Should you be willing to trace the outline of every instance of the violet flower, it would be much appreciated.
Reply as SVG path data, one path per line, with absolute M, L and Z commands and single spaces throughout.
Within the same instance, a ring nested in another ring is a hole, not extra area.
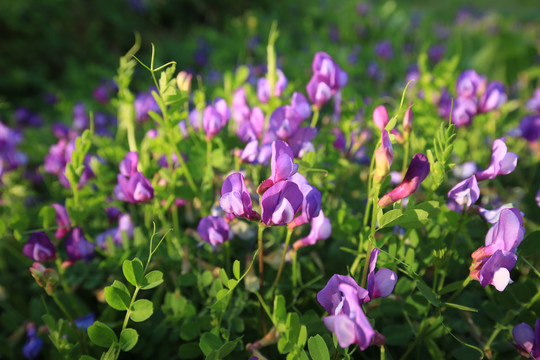
M 493 179 L 499 175 L 506 175 L 514 171 L 517 165 L 519 155 L 511 152 L 507 152 L 507 147 L 505 143 L 505 138 L 504 137 L 497 139 L 493 142 L 492 149 L 491 161 L 489 167 L 482 171 L 476 173 L 476 177 L 478 181 L 489 179 Z
M 539 207 L 540 207 L 540 189 L 539 189 L 535 197 L 535 199 Z
M 535 325 L 535 331 L 529 325 L 525 323 L 521 323 L 515 326 L 512 331 L 512 334 L 515 342 L 510 342 L 517 350 L 521 356 L 528 358 L 536 360 L 540 359 L 540 319 L 537 319 Z
M 430 171 L 430 165 L 426 155 L 419 153 L 413 156 L 408 169 L 401 184 L 386 194 L 378 201 L 378 206 L 385 207 L 414 193 L 425 178 L 426 178 Z
M 17 127 L 21 128 L 28 127 L 38 127 L 42 125 L 43 121 L 39 114 L 35 113 L 28 109 L 24 107 L 20 107 L 15 110 L 14 117 L 15 122 Z
M 297 116 L 297 114 L 291 106 L 281 106 L 276 108 L 272 114 L 271 114 L 269 122 L 270 128 L 280 139 L 287 139 L 296 131 L 303 119 Z
M 22 351 L 23 355 L 26 359 L 32 359 L 36 358 L 39 354 L 43 345 L 43 341 L 37 336 L 37 332 L 34 323 L 29 323 L 27 326 L 27 338 L 26 342 L 23 347 Z
M 134 225 L 129 214 L 119 214 L 118 219 L 118 226 L 107 230 L 104 232 L 97 235 L 95 239 L 96 244 L 101 248 L 104 249 L 106 248 L 106 242 L 108 237 L 111 237 L 115 245 L 119 246 L 122 244 L 123 236 L 124 232 L 127 238 L 129 239 L 133 237 Z
M 66 250 L 70 260 L 73 262 L 80 260 L 89 261 L 91 258 L 95 250 L 95 244 L 86 240 L 83 233 L 82 229 L 79 227 L 75 227 L 70 235 L 66 241 Z
M 152 94 L 153 89 L 149 89 L 147 92 L 139 93 L 136 97 L 134 102 L 135 116 L 137 122 L 147 122 L 150 118 L 149 112 L 152 111 L 156 113 L 160 113 L 160 109 Z
M 389 117 L 386 109 L 384 105 L 380 105 L 375 108 L 373 112 L 373 120 L 376 125 L 381 131 L 384 130 L 389 121 Z
M 260 138 L 262 134 L 264 126 L 265 117 L 263 112 L 259 107 L 254 107 L 248 115 L 247 119 L 242 121 L 238 127 L 237 131 L 237 135 L 242 141 L 247 142 Z
M 148 179 L 146 179 L 142 173 L 137 172 L 133 175 L 129 179 L 120 174 L 117 175 L 118 185 L 114 188 L 114 193 L 117 199 L 121 201 L 125 201 L 131 203 L 139 203 L 146 202 L 154 198 L 154 190 Z
M 293 244 L 293 249 L 297 250 L 302 247 L 310 245 L 315 245 L 319 241 L 328 239 L 330 237 L 332 230 L 330 219 L 324 216 L 323 210 L 319 210 L 319 215 L 311 219 L 311 226 L 310 233 L 305 237 L 298 240 Z
M 533 97 L 532 97 L 528 100 L 526 105 L 527 109 L 540 113 L 540 88 L 536 88 L 534 92 Z
M 383 268 L 376 272 L 375 269 L 377 258 L 380 251 L 378 248 L 374 248 L 371 253 L 369 263 L 369 270 L 367 280 L 368 296 L 364 298 L 364 302 L 368 302 L 376 298 L 389 296 L 392 293 L 397 281 L 397 274 L 393 271 L 389 269 Z
M 62 239 L 71 230 L 71 226 L 69 217 L 66 209 L 63 205 L 55 203 L 50 205 L 55 209 L 56 215 L 56 220 L 58 228 L 55 233 L 55 237 L 58 239 Z
M 259 153 L 258 141 L 255 139 L 246 144 L 245 148 L 241 151 L 240 158 L 243 162 L 248 163 L 255 163 L 257 160 Z
M 497 109 L 505 103 L 507 99 L 506 91 L 505 86 L 500 82 L 494 81 L 490 82 L 485 91 L 482 95 L 479 102 L 478 107 L 478 112 L 483 113 L 491 111 Z
M 298 92 L 294 92 L 291 99 L 291 106 L 297 117 L 304 120 L 310 117 L 312 112 L 310 105 L 307 99 L 303 94 Z
M 22 251 L 24 255 L 38 262 L 51 261 L 56 259 L 56 250 L 55 246 L 44 232 L 35 232 L 30 235 L 28 240 L 24 246 Z
M 301 209 L 301 213 L 294 221 L 289 224 L 289 228 L 293 228 L 307 223 L 319 215 L 321 208 L 322 196 L 319 190 L 314 187 L 310 185 L 303 175 L 296 173 L 289 180 L 297 184 L 301 192 L 302 192 L 303 198 Z
M 89 128 L 90 122 L 89 116 L 87 115 L 85 106 L 83 103 L 79 103 L 74 106 L 72 111 L 73 117 L 73 128 L 77 131 L 81 131 Z
M 519 127 L 521 133 L 521 137 L 532 143 L 536 142 L 540 137 L 540 115 L 526 115 L 521 121 Z
M 268 81 L 264 76 L 263 78 L 259 78 L 257 82 L 257 96 L 260 102 L 264 104 L 265 104 L 269 101 L 270 97 L 270 85 Z
M 389 40 L 385 40 L 375 45 L 375 54 L 379 57 L 385 60 L 390 60 L 393 56 L 393 51 L 391 42 Z
M 200 220 L 197 229 L 198 234 L 201 238 L 212 246 L 216 246 L 223 243 L 228 240 L 232 238 L 232 232 L 230 231 L 228 223 L 222 217 L 214 216 L 206 216 Z
M 451 116 L 452 116 L 451 122 L 457 127 L 467 126 L 471 124 L 475 114 L 477 113 L 477 106 L 475 100 L 467 98 L 456 98 L 453 104 L 452 112 Z
M 261 219 L 264 224 L 268 226 L 281 226 L 289 223 L 293 221 L 295 215 L 302 205 L 303 199 L 303 195 L 298 186 L 293 181 L 279 181 L 263 193 L 260 201 L 261 205 Z
M 137 152 L 128 152 L 124 158 L 119 165 L 120 174 L 126 177 L 129 177 L 133 175 L 137 172 L 137 168 L 139 159 Z
M 91 312 L 87 314 L 74 320 L 74 322 L 78 329 L 86 331 L 89 327 L 93 325 L 96 320 L 96 317 L 94 313 Z
M 288 142 L 294 156 L 295 157 L 300 159 L 307 153 L 316 150 L 311 142 L 317 133 L 317 129 L 309 127 L 299 127 L 288 140 Z
M 403 129 L 406 134 L 410 134 L 412 132 L 413 120 L 414 116 L 413 115 L 412 109 L 410 106 L 405 113 L 404 115 L 403 122 Z M 410 105 L 412 106 L 412 102 Z
M 327 328 L 337 336 L 340 347 L 346 348 L 354 343 L 358 345 L 361 350 L 365 350 L 373 341 L 376 335 L 361 306 L 363 299 L 368 295 L 368 291 L 358 286 L 356 282 L 351 277 L 337 274 L 331 278 L 327 284 L 317 295 L 317 300 L 325 309 L 330 314 L 323 319 Z
M 374 153 L 375 163 L 374 181 L 381 182 L 388 174 L 390 170 L 391 165 L 393 161 L 393 150 L 388 133 L 384 128 L 381 134 L 381 144 L 380 148 L 376 149 Z
M 250 115 L 250 109 L 248 104 L 246 95 L 244 87 L 241 87 L 234 91 L 232 99 L 232 107 L 231 111 L 232 117 L 235 121 L 241 123 L 248 120 Z
M 311 102 L 319 109 L 331 98 L 331 96 L 342 88 L 347 84 L 348 78 L 347 74 L 341 69 L 327 53 L 319 52 L 315 54 L 312 65 L 313 75 L 306 87 L 307 92 Z
M 329 101 L 332 95 L 332 91 L 330 86 L 324 81 L 325 77 L 319 74 L 314 74 L 306 86 L 306 91 L 308 95 L 310 100 L 316 108 L 320 109 L 325 104 Z
M 456 85 L 456 90 L 459 97 L 468 98 L 474 98 L 478 94 L 478 90 L 482 88 L 485 80 L 477 74 L 475 70 L 466 70 L 458 77 Z
M 240 173 L 233 173 L 226 178 L 222 186 L 221 193 L 220 205 L 224 212 L 239 217 L 244 217 L 249 219 L 256 220 L 259 218 L 259 214 L 258 214 L 252 210 L 252 200 L 245 184 L 243 175 Z
M 271 176 L 260 184 L 257 190 L 258 194 L 262 194 L 270 187 L 279 182 L 287 179 L 296 173 L 298 169 L 298 164 L 294 162 L 293 152 L 287 143 L 281 140 L 272 141 L 271 170 Z
M 480 190 L 475 176 L 473 175 L 468 178 L 462 181 L 453 187 L 448 193 L 448 207 L 452 210 L 461 213 L 463 209 L 468 210 L 472 204 L 476 203 L 479 198 L 480 194 Z
M 230 110 L 227 105 L 225 99 L 217 99 L 214 104 L 206 107 L 203 114 L 203 128 L 206 134 L 206 139 L 209 140 L 219 133 L 219 132 L 227 123 L 230 117 Z
M 488 223 L 493 224 L 497 223 L 499 221 L 500 213 L 501 213 L 503 209 L 510 209 L 514 207 L 512 203 L 508 203 L 500 206 L 499 207 L 492 210 L 488 210 L 479 206 L 478 208 L 478 212 L 482 218 L 488 222 Z M 525 214 L 521 213 L 521 217 Z

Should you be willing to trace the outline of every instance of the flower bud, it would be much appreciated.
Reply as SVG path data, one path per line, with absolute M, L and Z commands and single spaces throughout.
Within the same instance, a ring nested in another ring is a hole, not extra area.
M 189 92 L 191 87 L 192 74 L 190 74 L 185 71 L 180 71 L 178 74 L 176 79 L 177 83 L 178 89 L 185 92 Z
M 389 121 L 389 117 L 386 109 L 384 105 L 379 105 L 381 106 L 376 107 L 373 112 L 373 120 L 376 125 L 381 131 L 384 130 Z
M 387 130 L 383 130 L 381 136 L 381 147 L 375 150 L 375 155 L 374 153 L 375 161 L 375 165 L 374 182 L 380 183 L 389 173 L 390 169 L 393 159 L 393 149 L 389 137 Z

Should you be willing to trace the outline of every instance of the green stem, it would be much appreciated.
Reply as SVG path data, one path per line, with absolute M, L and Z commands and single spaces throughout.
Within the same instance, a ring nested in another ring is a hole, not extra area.
M 365 261 L 363 270 L 361 283 L 361 287 L 365 287 L 368 272 L 369 264 L 369 260 L 371 252 L 373 249 L 375 241 L 375 237 L 377 217 L 377 213 L 379 209 L 378 202 L 378 197 L 380 188 L 380 184 L 376 184 L 373 190 L 373 208 L 371 226 L 369 238 L 368 249 L 367 249 Z
M 293 229 L 288 228 L 285 242 L 285 246 L 282 253 L 281 260 L 277 275 L 273 285 L 273 297 L 275 296 L 275 292 L 281 276 L 284 265 L 287 252 L 290 241 L 293 231 Z
M 410 134 L 407 132 L 405 132 L 404 137 L 405 141 L 404 142 L 404 153 L 402 169 L 402 176 L 404 176 L 406 172 L 408 167 L 408 163 L 410 148 Z
M 134 303 L 138 293 L 140 289 L 140 286 L 137 285 L 134 292 L 129 306 L 126 312 L 125 318 L 123 323 L 122 330 L 126 329 L 130 316 L 133 303 Z
M 317 124 L 319 116 L 319 108 L 315 106 L 313 106 L 313 117 L 311 123 L 311 128 L 315 128 Z
M 375 163 L 375 152 L 374 152 L 371 159 L 369 172 L 368 179 L 368 192 L 367 190 L 368 198 L 364 214 L 363 225 L 367 226 L 368 221 L 369 217 L 369 210 L 372 200 L 370 195 L 371 195 L 372 182 L 373 176 L 374 171 L 373 171 Z M 380 146 L 381 140 L 379 140 L 376 145 L 375 148 L 376 149 Z
M 460 218 L 459 219 L 456 231 L 453 238 L 450 248 L 446 253 L 450 255 L 451 257 L 454 252 L 454 251 L 457 240 L 459 234 L 464 221 L 466 210 L 466 203 L 463 207 Z M 450 261 L 450 258 L 445 261 L 445 263 L 443 267 L 443 271 L 440 278 L 440 281 L 438 289 L 439 291 L 443 288 L 447 270 L 449 261 Z
M 297 256 L 297 253 L 298 252 L 294 251 L 292 253 L 292 277 L 293 293 L 296 293 L 298 278 Z
M 87 353 L 86 345 L 84 339 L 84 338 L 75 323 L 75 322 L 66 309 L 55 294 L 53 293 L 51 296 L 56 304 L 60 309 L 61 311 L 68 320 L 74 329 L 77 337 L 81 345 L 83 355 Z
M 135 134 L 134 120 L 131 116 L 128 120 L 126 117 L 126 121 L 127 120 L 125 124 L 127 132 L 128 142 L 130 151 L 135 152 L 137 152 L 137 144 Z
M 264 270 L 263 247 L 263 234 L 265 226 L 261 221 L 258 228 L 258 246 L 259 268 L 259 292 L 262 298 L 264 298 Z M 266 320 L 264 310 L 261 305 L 260 314 L 261 312 L 261 321 L 263 329 L 263 333 L 267 333 Z

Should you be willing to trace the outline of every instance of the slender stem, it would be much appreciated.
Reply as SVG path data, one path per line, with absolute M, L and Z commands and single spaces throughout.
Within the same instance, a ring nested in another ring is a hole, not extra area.
M 451 254 L 449 256 L 453 254 L 457 239 L 464 221 L 465 217 L 466 207 L 466 203 L 463 207 L 458 223 L 450 248 L 447 252 L 447 254 Z M 447 259 L 443 267 L 443 272 L 441 275 L 438 289 L 439 291 L 443 288 L 449 261 L 451 259 Z
M 404 134 L 404 153 L 402 169 L 402 176 L 404 176 L 406 172 L 408 167 L 408 163 L 410 147 L 410 135 L 407 131 Z
M 53 293 L 51 296 L 56 304 L 60 309 L 61 311 L 68 320 L 74 329 L 77 337 L 81 345 L 83 355 L 87 353 L 86 345 L 84 339 L 75 322 L 71 316 L 55 294 Z
M 380 348 L 380 358 L 381 360 L 385 360 L 385 347 L 383 344 Z
M 128 142 L 130 151 L 135 152 L 137 152 L 137 144 L 135 134 L 134 120 L 133 117 L 129 117 L 128 121 L 126 121 L 125 125 L 127 130 Z
M 368 192 L 367 190 L 368 198 L 364 214 L 364 219 L 363 223 L 366 227 L 368 222 L 369 216 L 369 210 L 372 200 L 370 195 L 371 195 L 372 182 L 373 176 L 374 171 L 373 171 L 375 163 L 375 152 L 374 152 L 371 160 L 368 178 Z M 376 149 L 380 146 L 381 140 L 379 140 L 376 145 L 375 148 Z
M 297 256 L 297 252 L 293 250 L 292 255 L 292 279 L 293 289 L 293 293 L 296 293 L 298 278 Z
M 288 228 L 285 243 L 285 245 L 282 253 L 281 260 L 277 275 L 273 285 L 273 297 L 275 296 L 275 292 L 284 266 L 286 256 L 291 238 L 293 230 L 293 229 Z
M 133 303 L 134 303 L 138 293 L 140 289 L 141 288 L 137 285 L 134 292 L 129 306 L 126 312 L 125 318 L 123 323 L 122 330 L 126 329 L 130 316 Z
M 258 244 L 259 270 L 259 291 L 263 299 L 264 297 L 264 270 L 263 247 L 263 234 L 265 226 L 261 221 L 258 228 Z M 263 333 L 267 333 L 266 320 L 264 310 L 261 305 L 260 311 L 261 313 L 261 321 L 263 329 Z
M 369 263 L 369 259 L 375 240 L 375 236 L 377 217 L 377 213 L 379 209 L 378 202 L 378 197 L 380 188 L 380 184 L 376 184 L 373 190 L 373 208 L 371 226 L 369 238 L 368 249 L 367 249 L 365 261 L 363 270 L 361 283 L 361 287 L 365 287 L 368 271 Z
M 311 123 L 311 128 L 315 128 L 317 124 L 319 116 L 319 108 L 315 106 L 313 106 L 313 117 Z

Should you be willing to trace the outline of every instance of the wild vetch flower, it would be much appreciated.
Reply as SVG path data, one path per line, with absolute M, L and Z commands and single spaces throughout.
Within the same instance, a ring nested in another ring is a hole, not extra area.
M 490 82 L 485 91 L 482 95 L 478 104 L 478 112 L 483 113 L 491 111 L 498 108 L 506 102 L 507 98 L 505 86 L 500 82 L 494 81 Z
M 243 217 L 255 220 L 259 218 L 258 214 L 252 210 L 252 200 L 245 184 L 243 175 L 240 173 L 233 173 L 226 178 L 222 186 L 221 193 L 220 205 L 224 212 L 239 217 Z
M 347 74 L 341 69 L 327 53 L 319 52 L 315 54 L 312 65 L 313 75 L 306 87 L 307 92 L 311 102 L 319 109 L 330 99 L 332 95 L 347 84 L 348 78 Z
M 330 86 L 324 81 L 324 77 L 319 74 L 314 74 L 309 82 L 306 86 L 306 90 L 310 100 L 314 105 L 316 107 L 319 109 L 331 99 L 332 93 Z
M 540 359 L 540 319 L 537 319 L 535 325 L 535 331 L 529 325 L 525 323 L 521 323 L 515 326 L 512 331 L 512 334 L 515 342 L 510 342 L 517 350 L 521 356 L 528 358 L 536 360 Z
M 92 325 L 93 325 L 96 320 L 95 314 L 91 312 L 81 317 L 74 320 L 74 322 L 78 329 L 82 330 L 86 330 Z
M 381 182 L 388 174 L 390 170 L 391 165 L 393 161 L 393 151 L 392 144 L 390 141 L 389 136 L 387 131 L 383 129 L 381 135 L 381 147 L 375 150 L 375 155 L 374 153 L 375 161 L 375 165 L 374 180 L 377 182 Z
M 17 146 L 22 140 L 22 136 L 20 132 L 12 129 L 5 125 L 0 120 L 0 174 L 14 169 L 27 163 L 27 156 L 17 150 Z
M 118 200 L 133 203 L 140 203 L 148 201 L 154 198 L 154 190 L 148 179 L 146 179 L 142 173 L 137 172 L 128 179 L 124 176 L 120 174 L 117 175 L 118 184 L 113 191 Z
M 120 162 L 119 167 L 120 172 L 123 176 L 128 177 L 132 176 L 133 175 L 137 172 L 137 168 L 139 159 L 137 152 L 128 152 L 122 161 Z
M 476 97 L 480 89 L 484 86 L 486 86 L 482 84 L 485 83 L 485 79 L 478 75 L 475 70 L 466 70 L 459 76 L 456 85 L 456 90 L 459 97 L 468 98 L 472 98 Z
M 478 169 L 477 165 L 474 161 L 470 161 L 462 164 L 456 165 L 452 170 L 453 175 L 459 178 L 465 178 L 469 177 L 474 174 L 477 170 Z
M 71 229 L 70 220 L 65 207 L 63 205 L 55 203 L 50 205 L 55 209 L 56 215 L 56 220 L 58 228 L 55 233 L 55 237 L 58 239 L 62 239 Z
M 391 42 L 389 40 L 385 40 L 375 45 L 375 54 L 379 57 L 385 60 L 390 60 L 393 56 L 393 51 Z
M 493 142 L 492 149 L 491 162 L 487 169 L 486 169 L 475 174 L 478 181 L 489 179 L 493 179 L 499 175 L 507 175 L 514 171 L 517 165 L 519 155 L 514 153 L 508 152 L 504 137 L 497 139 Z
M 540 115 L 526 115 L 521 121 L 519 127 L 521 133 L 521 137 L 525 139 L 530 142 L 536 142 L 540 137 Z
M 475 101 L 471 99 L 467 98 L 456 98 L 453 104 L 452 113 L 452 117 L 451 122 L 458 127 L 467 126 L 471 124 L 474 116 L 477 112 L 477 106 Z M 450 109 L 447 110 L 450 111 Z
M 536 195 L 535 199 L 539 207 L 540 207 L 540 189 L 539 189 Z
M 268 81 L 264 76 L 263 78 L 259 78 L 257 82 L 257 96 L 260 102 L 265 104 L 269 101 L 270 97 L 270 86 Z
M 231 238 L 232 238 L 232 234 L 227 223 L 224 218 L 216 216 L 206 216 L 200 220 L 197 230 L 198 233 L 201 238 L 212 246 L 216 246 L 223 243 Z
M 310 117 L 312 112 L 309 103 L 307 99 L 303 94 L 298 92 L 294 92 L 291 99 L 291 106 L 296 115 L 303 120 L 304 120 Z
M 123 236 L 124 232 L 127 238 L 129 239 L 133 237 L 134 225 L 129 214 L 120 214 L 118 218 L 118 226 L 107 230 L 104 232 L 97 235 L 95 239 L 96 244 L 101 248 L 104 249 L 106 248 L 107 237 L 111 237 L 115 245 L 119 246 L 122 244 Z
M 315 245 L 318 241 L 327 239 L 330 237 L 332 230 L 330 219 L 324 216 L 323 210 L 320 210 L 319 215 L 311 219 L 311 229 L 309 234 L 305 237 L 296 241 L 293 245 L 293 248 L 297 250 L 302 247 L 310 245 Z
M 522 218 L 518 209 L 514 208 L 510 209 L 503 209 L 500 214 L 498 222 L 490 228 L 485 239 L 485 246 L 478 249 L 471 256 L 473 260 L 470 269 L 470 274 L 471 278 L 478 280 L 483 287 L 489 284 L 494 285 L 497 290 L 503 291 L 508 284 L 512 282 L 510 278 L 510 271 L 515 266 L 517 259 L 516 250 L 523 239 L 525 231 Z
M 244 87 L 240 87 L 233 93 L 231 114 L 233 119 L 238 122 L 241 123 L 249 119 L 250 113 L 250 109 L 247 100 Z
M 280 181 L 287 179 L 296 173 L 298 169 L 298 164 L 294 162 L 293 152 L 287 143 L 281 140 L 272 141 L 271 171 L 271 176 L 262 182 L 256 191 L 261 195 L 267 189 Z
M 317 300 L 330 315 L 323 319 L 327 328 L 337 336 L 340 347 L 345 348 L 354 343 L 359 345 L 361 350 L 365 350 L 373 341 L 376 335 L 361 306 L 362 300 L 368 296 L 368 291 L 358 286 L 356 282 L 351 277 L 337 274 L 331 278 L 327 284 L 317 295 Z
M 37 114 L 24 107 L 20 107 L 15 110 L 14 116 L 15 122 L 18 127 L 38 127 L 42 125 L 43 121 L 41 117 Z
M 100 85 L 93 89 L 93 97 L 96 101 L 100 103 L 105 104 L 109 103 L 110 99 L 118 90 L 117 84 L 113 81 L 109 80 L 104 80 L 106 81 L 102 81 Z
M 270 122 L 270 129 L 281 139 L 286 139 L 290 137 L 296 130 L 299 126 L 303 119 L 298 117 L 296 113 L 291 106 L 280 106 L 274 110 L 270 117 L 269 124 Z
M 22 250 L 23 254 L 35 261 L 42 262 L 47 261 L 51 261 L 56 259 L 56 250 L 55 246 L 44 232 L 35 232 L 30 235 L 28 240 Z
M 70 235 L 66 241 L 66 250 L 70 260 L 73 262 L 81 260 L 89 261 L 91 258 L 95 250 L 95 246 L 94 243 L 87 241 L 80 227 L 75 227 Z
M 217 99 L 214 104 L 206 107 L 203 114 L 203 128 L 206 134 L 207 141 L 209 140 L 219 133 L 219 132 L 227 123 L 230 117 L 230 111 L 224 99 Z
M 242 121 L 238 127 L 237 131 L 237 135 L 242 141 L 246 142 L 250 141 L 255 140 L 261 137 L 263 131 L 265 118 L 263 111 L 258 107 L 254 107 L 248 114 L 247 119 Z
M 38 356 L 40 352 L 43 345 L 43 341 L 37 336 L 36 328 L 34 323 L 28 323 L 27 328 L 27 340 L 23 347 L 22 351 L 23 355 L 26 359 L 33 359 Z
M 31 275 L 39 286 L 44 288 L 48 295 L 50 295 L 54 293 L 55 288 L 58 283 L 60 279 L 58 272 L 52 268 L 46 268 L 41 264 L 35 261 L 30 268 Z
M 89 117 L 86 112 L 86 108 L 84 104 L 83 103 L 79 103 L 74 106 L 72 111 L 73 115 L 73 128 L 77 131 L 81 131 L 85 129 L 89 128 L 90 121 Z
M 448 206 L 451 210 L 456 211 L 461 213 L 463 209 L 468 210 L 472 204 L 476 203 L 480 195 L 480 192 L 476 178 L 473 174 L 472 176 L 462 181 L 453 187 L 448 193 Z
M 534 92 L 533 97 L 528 100 L 526 105 L 527 107 L 527 109 L 540 113 L 540 88 L 536 88 Z
M 436 64 L 440 62 L 440 61 L 443 57 L 446 51 L 446 48 L 444 44 L 440 44 L 442 45 L 435 45 L 429 48 L 428 51 L 428 56 L 432 64 Z
M 500 206 L 499 207 L 492 210 L 488 210 L 479 206 L 478 208 L 478 212 L 483 219 L 492 224 L 496 224 L 499 220 L 500 214 L 501 213 L 503 209 L 510 209 L 514 207 L 512 203 L 508 203 Z M 521 213 L 522 217 L 525 214 Z
M 296 173 L 288 180 L 295 182 L 298 186 L 303 195 L 303 198 L 301 210 L 302 210 L 301 214 L 290 223 L 289 226 L 291 228 L 305 224 L 309 222 L 314 218 L 318 216 L 321 210 L 321 206 L 322 196 L 319 190 L 309 184 L 305 177 L 298 173 Z
M 371 253 L 369 263 L 369 271 L 367 279 L 368 295 L 364 300 L 364 302 L 368 302 L 376 298 L 389 296 L 392 292 L 397 281 L 397 274 L 393 271 L 389 269 L 383 268 L 376 272 L 375 269 L 377 259 L 380 249 L 374 248 Z
M 134 104 L 135 113 L 137 122 L 147 122 L 150 118 L 149 112 L 152 111 L 160 114 L 160 109 L 152 94 L 153 89 L 149 89 L 147 92 L 143 92 L 138 94 L 135 99 Z
M 410 134 L 412 132 L 413 120 L 414 116 L 413 115 L 412 109 L 410 106 L 405 113 L 403 120 L 403 129 L 406 134 Z M 412 107 L 412 102 L 411 105 Z
M 414 193 L 417 189 L 422 181 L 426 178 L 430 171 L 430 165 L 426 155 L 419 153 L 413 156 L 408 169 L 401 184 L 385 195 L 379 200 L 378 205 L 382 207 L 385 207 Z
M 373 112 L 373 120 L 376 125 L 381 131 L 384 130 L 389 121 L 389 117 L 386 109 L 384 105 L 380 105 L 375 108 Z
M 246 144 L 246 145 L 244 149 L 241 153 L 240 155 L 240 159 L 244 162 L 249 163 L 253 163 L 257 160 L 259 152 L 258 142 L 257 140 L 253 140 Z
M 261 219 L 264 224 L 268 226 L 279 226 L 287 224 L 293 221 L 295 215 L 302 205 L 303 199 L 303 195 L 298 186 L 293 181 L 279 181 L 267 190 L 264 193 L 261 198 Z

